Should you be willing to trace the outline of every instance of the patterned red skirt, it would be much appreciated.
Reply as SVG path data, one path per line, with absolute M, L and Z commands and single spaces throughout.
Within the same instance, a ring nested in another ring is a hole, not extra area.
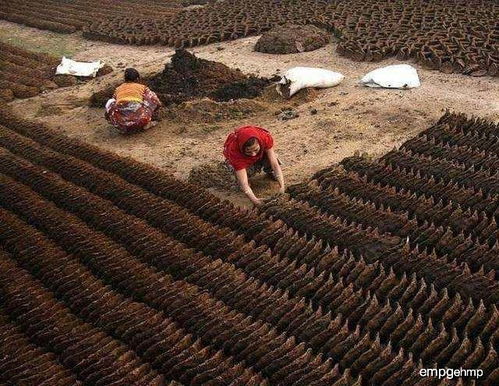
M 128 134 L 143 130 L 148 123 L 150 123 L 154 112 L 158 109 L 160 103 L 155 93 L 147 89 L 142 102 L 133 101 L 129 101 L 117 103 L 116 101 L 110 100 L 106 106 L 108 117 L 112 125 L 124 134 Z

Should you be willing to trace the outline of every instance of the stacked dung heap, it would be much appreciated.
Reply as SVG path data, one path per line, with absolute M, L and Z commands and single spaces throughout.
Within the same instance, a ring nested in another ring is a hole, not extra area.
M 282 26 L 278 26 L 264 33 L 257 42 L 255 46 L 255 51 L 276 54 L 285 54 L 303 52 L 315 50 L 324 46 L 329 42 L 329 33 L 326 32 L 313 25 L 299 25 L 287 24 Z
M 58 58 L 42 53 L 31 52 L 15 46 L 6 43 L 0 42 L 0 101 L 8 102 L 16 98 L 27 98 L 35 96 L 43 91 L 77 84 L 77 77 L 69 75 L 55 75 L 56 68 L 60 62 Z M 98 71 L 97 76 L 104 75 L 112 71 L 112 68 L 106 65 Z
M 50 129 L 23 121 L 0 109 L 0 383 L 73 385 L 78 383 L 121 384 L 204 384 L 285 385 L 438 384 L 440 380 L 420 378 L 419 368 L 482 368 L 482 381 L 497 385 L 499 364 L 496 347 L 499 332 L 497 212 L 499 126 L 447 113 L 433 128 L 376 162 L 357 157 L 345 160 L 343 167 L 329 169 L 317 174 L 312 182 L 290 188 L 292 199 L 269 202 L 262 213 L 240 209 L 162 171 L 60 135 Z
M 180 103 L 198 98 L 208 97 L 213 100 L 220 102 L 243 98 L 254 98 L 261 95 L 266 87 L 275 79 L 261 78 L 244 74 L 238 69 L 234 70 L 221 63 L 198 58 L 193 54 L 183 49 L 177 49 L 170 62 L 166 64 L 163 71 L 155 75 L 143 79 L 144 84 L 156 93 L 165 106 Z M 114 94 L 115 85 L 93 94 L 90 101 L 91 105 L 97 107 L 103 107 L 108 99 Z
M 221 63 L 198 58 L 187 50 L 178 49 L 172 57 L 170 63 L 166 64 L 163 72 L 146 80 L 148 86 L 155 91 L 165 104 L 178 103 L 195 98 L 208 97 L 217 101 L 227 101 L 231 99 L 252 98 L 259 96 L 265 87 L 269 85 L 271 81 L 267 79 L 244 75 L 239 69 L 234 70 Z

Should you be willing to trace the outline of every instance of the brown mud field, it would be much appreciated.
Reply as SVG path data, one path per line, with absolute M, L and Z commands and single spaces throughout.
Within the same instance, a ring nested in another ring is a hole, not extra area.
M 334 41 L 318 50 L 296 54 L 276 55 L 254 52 L 254 46 L 259 36 L 190 49 L 199 58 L 219 62 L 248 75 L 269 78 L 295 66 L 307 66 L 320 67 L 343 73 L 346 79 L 338 86 L 330 89 L 302 91 L 289 100 L 284 100 L 270 86 L 257 98 L 223 102 L 216 102 L 207 98 L 196 99 L 171 106 L 166 109 L 163 120 L 153 129 L 145 133 L 124 137 L 114 131 L 105 120 L 103 109 L 89 106 L 90 96 L 120 81 L 123 68 L 134 65 L 145 77 L 162 72 L 174 53 L 173 49 L 158 46 L 142 47 L 127 47 L 85 40 L 76 34 L 64 36 L 72 50 L 72 58 L 78 60 L 103 60 L 115 69 L 113 73 L 81 85 L 44 92 L 35 97 L 10 103 L 15 112 L 74 137 L 108 150 L 151 164 L 173 173 L 176 177 L 187 179 L 192 169 L 216 170 L 216 165 L 223 160 L 222 149 L 225 138 L 233 129 L 243 125 L 253 124 L 269 129 L 275 138 L 276 150 L 283 163 L 283 170 L 287 184 L 302 182 L 318 171 L 358 152 L 367 152 L 374 157 L 380 156 L 427 128 L 439 118 L 446 109 L 486 118 L 496 122 L 499 118 L 499 79 L 488 77 L 476 78 L 430 70 L 408 61 L 417 68 L 422 84 L 420 88 L 411 90 L 391 90 L 366 88 L 359 85 L 359 79 L 368 72 L 381 66 L 402 63 L 393 57 L 378 63 L 354 62 L 335 53 L 336 45 Z M 13 44 L 39 47 L 39 51 L 49 51 L 50 43 L 55 34 L 0 21 L 0 40 Z M 257 194 L 267 198 L 277 191 L 275 184 L 263 177 L 258 177 L 251 183 Z M 211 189 L 214 193 L 243 205 L 250 205 L 243 194 L 231 189 Z M 282 120 L 282 111 L 296 111 L 294 119 Z M 9 41 L 9 36 L 15 36 L 16 42 Z

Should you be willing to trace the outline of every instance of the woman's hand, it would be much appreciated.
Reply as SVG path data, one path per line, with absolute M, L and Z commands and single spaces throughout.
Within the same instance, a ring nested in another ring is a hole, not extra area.
M 284 193 L 285 191 L 285 186 L 284 179 L 280 165 L 276 155 L 273 149 L 273 148 L 266 150 L 266 153 L 269 160 L 271 167 L 274 173 L 274 175 L 279 183 L 280 187 L 279 193 Z
M 235 174 L 241 188 L 241 189 L 255 206 L 257 206 L 257 207 L 262 205 L 262 201 L 258 198 L 256 197 L 251 188 L 249 185 L 246 169 L 236 170 Z

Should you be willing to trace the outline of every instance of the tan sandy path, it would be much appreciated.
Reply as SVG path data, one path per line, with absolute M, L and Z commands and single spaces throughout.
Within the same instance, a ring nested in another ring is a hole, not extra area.
M 243 39 L 196 48 L 192 50 L 199 57 L 220 62 L 248 73 L 267 76 L 294 66 L 310 66 L 326 68 L 344 73 L 346 79 L 337 87 L 319 91 L 315 100 L 296 107 L 300 117 L 283 122 L 276 119 L 275 110 L 283 104 L 267 105 L 268 109 L 254 116 L 224 121 L 207 123 L 187 117 L 177 120 L 165 120 L 149 132 L 128 137 L 123 137 L 111 131 L 103 116 L 103 110 L 86 107 L 86 100 L 91 94 L 121 77 L 120 69 L 132 64 L 144 74 L 160 71 L 173 53 L 172 49 L 160 46 L 148 47 L 136 47 L 113 45 L 100 42 L 89 42 L 75 35 L 68 36 L 76 50 L 75 59 L 82 60 L 102 59 L 118 69 L 115 73 L 69 89 L 61 89 L 27 100 L 14 101 L 12 105 L 16 111 L 57 128 L 71 136 L 80 138 L 108 150 L 149 163 L 171 171 L 181 178 L 186 178 L 192 167 L 222 159 L 221 149 L 226 136 L 235 126 L 254 124 L 268 128 L 274 134 L 277 150 L 285 165 L 284 172 L 288 183 L 300 182 L 313 173 L 359 151 L 378 157 L 426 128 L 441 116 L 445 109 L 472 114 L 495 121 L 499 120 L 499 80 L 490 77 L 476 78 L 427 70 L 416 65 L 423 86 L 412 90 L 392 90 L 372 89 L 359 86 L 358 81 L 365 73 L 379 66 L 400 63 L 395 59 L 386 60 L 381 63 L 357 63 L 334 54 L 334 43 L 313 52 L 288 55 L 271 55 L 251 51 L 258 37 Z M 0 21 L 0 29 L 13 27 L 19 40 L 41 39 L 48 45 L 55 34 Z M 241 194 L 224 192 L 220 194 L 244 205 L 249 203 Z M 319 110 L 316 115 L 309 114 L 312 108 Z M 266 195 L 266 188 L 257 190 Z M 293 107 L 293 98 L 287 104 Z M 258 184 L 267 187 L 270 183 Z

